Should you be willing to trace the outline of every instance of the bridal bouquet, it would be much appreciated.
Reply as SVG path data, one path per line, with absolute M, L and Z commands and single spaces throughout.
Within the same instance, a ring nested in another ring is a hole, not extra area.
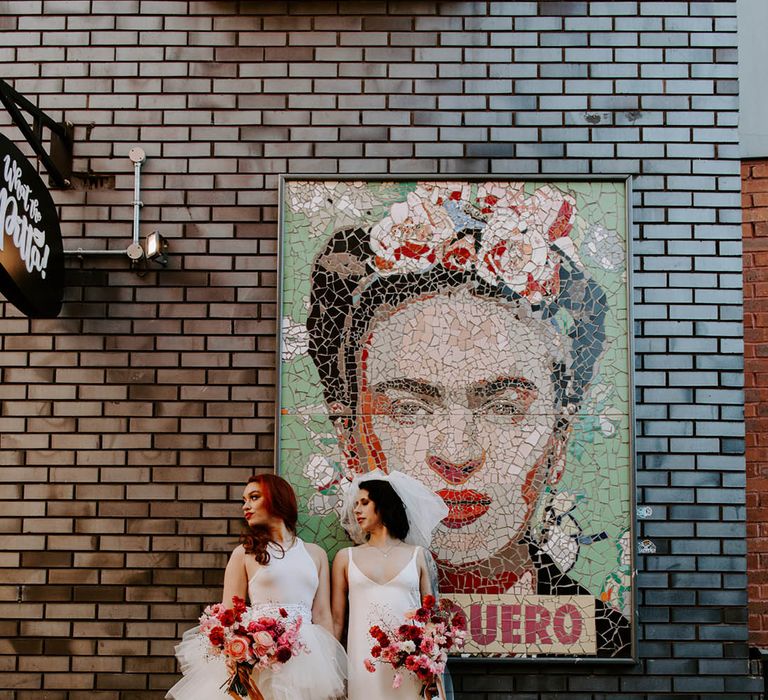
M 252 675 L 254 671 L 269 668 L 275 670 L 296 654 L 306 649 L 298 637 L 302 621 L 301 616 L 291 623 L 287 621 L 288 613 L 284 608 L 279 608 L 279 617 L 263 616 L 256 610 L 247 607 L 243 599 L 234 597 L 234 608 L 227 608 L 222 604 L 207 606 L 200 618 L 200 632 L 207 641 L 207 653 L 212 656 L 224 657 L 228 662 L 228 668 L 234 667 L 234 673 L 223 686 L 232 698 L 248 698 L 252 700 L 263 700 L 263 696 L 254 682 Z
M 371 657 L 364 661 L 366 669 L 375 673 L 375 663 L 390 664 L 395 670 L 392 688 L 398 688 L 402 682 L 402 669 L 413 672 L 423 684 L 420 695 L 426 698 L 439 677 L 445 670 L 448 652 L 452 647 L 462 647 L 466 636 L 466 619 L 462 611 L 450 600 L 442 599 L 438 605 L 433 595 L 423 597 L 421 608 L 406 613 L 405 620 L 396 630 L 386 631 L 376 624 L 368 631 L 375 642 L 370 651 Z

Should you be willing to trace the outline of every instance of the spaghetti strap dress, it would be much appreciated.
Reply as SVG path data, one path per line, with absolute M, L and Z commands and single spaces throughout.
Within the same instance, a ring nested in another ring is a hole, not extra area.
M 270 559 L 268 565 L 260 566 L 248 583 L 249 604 L 262 616 L 278 617 L 280 608 L 287 610 L 289 622 L 301 616 L 300 638 L 308 651 L 297 654 L 274 670 L 268 669 L 258 672 L 254 677 L 256 684 L 266 700 L 328 700 L 344 697 L 344 684 L 346 676 L 346 655 L 340 644 L 325 628 L 312 623 L 312 606 L 319 581 L 316 565 L 300 538 L 296 538 L 292 546 L 284 550 L 274 545 L 269 545 Z M 167 700 L 219 700 L 232 698 L 223 687 L 229 676 L 222 657 L 205 657 L 205 642 L 197 627 L 186 632 L 175 652 L 184 677 L 166 693 Z
M 359 569 L 354 560 L 354 547 L 348 550 L 349 625 L 347 650 L 349 661 L 349 677 L 348 700 L 418 700 L 422 684 L 413 673 L 402 669 L 402 682 L 399 688 L 393 688 L 394 670 L 389 664 L 375 664 L 376 671 L 372 673 L 365 668 L 364 661 L 369 658 L 374 641 L 369 633 L 371 626 L 378 625 L 385 630 L 395 629 L 405 621 L 405 613 L 420 607 L 420 579 L 417 561 L 418 547 L 414 547 L 413 555 L 400 572 L 387 582 L 382 584 L 371 580 Z

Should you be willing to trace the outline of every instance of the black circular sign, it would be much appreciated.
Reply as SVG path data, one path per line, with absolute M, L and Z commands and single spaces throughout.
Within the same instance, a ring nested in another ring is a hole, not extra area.
M 0 292 L 24 314 L 31 317 L 55 317 L 60 312 L 64 285 L 64 260 L 60 226 L 55 206 L 50 193 L 35 169 L 19 149 L 8 139 L 0 133 Z

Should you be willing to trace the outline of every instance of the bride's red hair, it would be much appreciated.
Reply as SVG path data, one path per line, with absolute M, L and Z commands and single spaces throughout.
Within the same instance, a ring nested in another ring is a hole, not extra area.
M 289 483 L 281 477 L 271 474 L 251 475 L 246 484 L 256 483 L 260 487 L 265 509 L 270 516 L 281 519 L 289 531 L 295 536 L 298 516 L 298 508 L 295 492 Z M 282 549 L 281 545 L 273 540 L 270 530 L 265 526 L 253 526 L 247 525 L 247 530 L 240 536 L 240 542 L 244 547 L 246 553 L 253 554 L 259 564 L 265 565 L 269 562 L 270 556 L 267 548 L 270 543 L 274 543 Z

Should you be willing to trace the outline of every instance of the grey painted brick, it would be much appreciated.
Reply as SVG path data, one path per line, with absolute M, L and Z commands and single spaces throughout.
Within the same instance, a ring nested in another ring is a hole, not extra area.
M 693 425 L 691 422 L 679 421 L 645 421 L 643 428 L 643 434 L 649 436 L 653 435 L 680 436 L 693 436 Z
M 508 113 L 492 112 L 483 113 L 473 112 L 464 114 L 465 123 L 469 126 L 475 125 L 494 126 L 510 126 L 513 120 L 512 115 Z
M 589 105 L 591 109 L 598 110 L 637 110 L 639 106 L 640 102 L 638 97 L 633 95 L 589 95 Z
M 694 608 L 679 608 L 672 610 L 671 621 L 677 623 L 717 624 L 723 621 L 723 617 L 722 610 L 715 608 L 708 608 L 696 607 Z
M 698 469 L 708 469 L 726 471 L 742 471 L 744 468 L 744 460 L 743 456 L 730 456 L 721 454 L 716 456 L 704 455 L 697 457 L 696 461 Z
M 700 639 L 705 640 L 747 640 L 747 628 L 743 625 L 719 625 L 717 626 L 702 626 L 699 630 Z
M 515 142 L 528 141 L 533 142 L 538 139 L 538 131 L 534 128 L 518 128 L 511 127 L 507 128 L 492 128 L 489 133 L 492 141 L 510 141 Z
M 718 386 L 719 375 L 715 372 L 707 372 L 698 371 L 694 372 L 671 372 L 668 374 L 669 386 L 688 386 L 693 385 L 698 387 L 707 386 Z
M 686 420 L 707 419 L 717 419 L 719 411 L 717 406 L 697 405 L 683 405 L 679 406 L 670 406 L 669 414 L 670 418 Z
M 515 17 L 514 25 L 515 31 L 557 31 L 561 30 L 563 26 L 563 22 L 561 18 L 556 16 L 548 17 Z
M 728 437 L 743 437 L 744 433 L 744 427 L 743 423 L 739 421 L 730 422 L 721 421 L 713 422 L 699 421 L 696 427 L 698 435 L 706 435 Z
M 511 64 L 491 64 L 488 67 L 488 73 L 491 78 L 536 78 L 538 67 L 534 64 Z M 462 77 L 467 68 L 467 64 L 456 64 L 456 76 Z M 560 77 L 555 75 L 551 76 L 545 74 L 545 68 L 549 67 L 549 64 L 541 67 L 541 71 L 542 77 Z M 481 65 L 480 67 L 483 71 L 486 67 Z
M 684 677 L 674 678 L 673 686 L 675 691 L 682 692 L 720 692 L 724 691 L 724 680 L 720 678 Z
M 563 121 L 563 116 L 562 112 L 548 112 L 540 111 L 537 113 L 521 113 L 516 116 L 516 122 L 518 126 L 535 126 L 542 127 L 555 125 L 560 126 Z
M 480 48 L 468 48 L 464 50 L 464 59 L 468 62 L 485 62 L 489 63 L 498 62 L 507 63 L 512 60 L 512 50 L 504 48 L 492 48 L 488 49 Z M 514 49 L 515 53 L 524 49 Z
M 553 33 L 545 32 L 538 33 L 538 43 L 543 47 L 550 47 L 554 46 L 561 47 L 587 46 L 594 35 L 577 32 L 570 32 L 566 33 L 560 32 Z
M 662 49 L 652 48 L 635 48 L 627 49 L 617 48 L 614 53 L 614 59 L 618 62 L 627 62 L 635 64 L 646 63 L 650 64 L 655 63 L 660 63 L 664 61 L 664 53 Z
M 566 17 L 565 22 L 565 27 L 566 31 L 610 31 L 612 22 L 611 17 Z
M 652 588 L 660 588 L 665 589 L 669 588 L 669 575 L 662 572 L 639 572 L 636 577 L 638 586 L 640 590 L 644 590 Z
M 635 483 L 636 487 L 653 487 L 666 486 L 667 482 L 667 476 L 662 472 L 641 471 L 636 474 Z
M 741 489 L 714 489 L 702 488 L 697 490 L 696 497 L 697 502 L 702 503 L 741 504 L 745 503 L 745 492 Z
M 696 628 L 694 625 L 674 624 L 646 624 L 644 627 L 644 635 L 646 639 L 681 640 L 690 640 L 696 638 Z M 669 689 L 669 679 L 651 679 L 657 682 L 650 686 L 635 686 L 643 689 L 652 690 L 662 690 Z M 638 681 L 633 679 L 634 684 Z
M 664 370 L 677 369 L 693 369 L 693 357 L 686 355 L 644 355 L 642 359 L 643 368 L 651 370 L 656 369 Z
M 498 109 L 502 110 L 521 111 L 532 110 L 536 108 L 537 100 L 535 96 L 523 96 L 515 95 L 513 96 L 491 96 L 489 100 L 491 109 L 497 110 Z
M 585 78 L 589 76 L 590 71 L 588 66 L 566 63 L 547 63 L 538 68 L 542 78 Z M 521 64 L 520 69 L 529 68 L 529 73 L 528 77 L 535 77 L 536 73 L 536 67 L 529 64 Z
M 548 142 L 552 141 L 559 142 L 568 142 L 587 141 L 589 137 L 589 130 L 585 128 L 543 128 L 541 131 L 541 137 L 544 142 Z
M 713 56 L 712 49 L 706 48 L 687 48 L 683 49 L 675 48 L 670 48 L 665 50 L 664 54 L 665 62 L 674 63 L 678 62 L 694 64 L 699 63 L 711 63 Z
M 531 94 L 561 94 L 563 91 L 563 81 L 555 79 L 549 79 L 545 80 L 514 80 L 514 89 L 516 93 Z M 572 85 L 572 81 L 567 81 L 567 85 Z M 578 92 L 578 90 L 573 90 L 573 92 Z
M 721 409 L 721 416 L 723 420 L 743 420 L 744 416 L 743 406 L 736 405 L 734 406 L 723 406 Z
M 675 642 L 673 646 L 675 657 L 684 658 L 702 658 L 706 659 L 723 657 L 723 645 L 715 642 Z
M 746 572 L 746 558 L 743 556 L 700 556 L 697 563 L 700 571 Z

